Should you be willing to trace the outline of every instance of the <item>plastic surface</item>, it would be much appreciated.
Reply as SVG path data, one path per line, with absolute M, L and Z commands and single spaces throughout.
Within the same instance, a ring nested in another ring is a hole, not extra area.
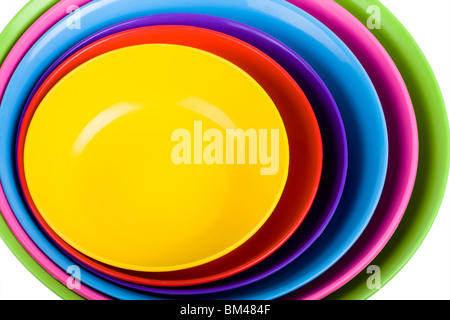
M 372 34 L 360 22 L 344 9 L 331 0 L 323 0 L 319 2 L 313 2 L 305 0 L 291 0 L 289 1 L 313 15 L 325 24 L 345 42 L 362 63 L 371 78 L 380 97 L 387 123 L 389 142 L 389 161 L 386 182 L 379 204 L 367 228 L 355 244 L 336 264 L 320 277 L 297 291 L 283 298 L 296 299 L 319 300 L 336 290 L 349 281 L 371 262 L 387 243 L 400 222 L 408 204 L 414 186 L 417 169 L 419 149 L 417 127 L 414 111 L 408 91 L 399 71 L 386 51 Z
M 14 71 L 16 65 L 38 38 L 42 32 L 51 27 L 53 23 L 67 15 L 67 3 L 85 3 L 90 0 L 66 0 L 51 8 L 58 0 L 42 0 L 44 1 L 31 0 L 14 18 L 5 28 L 0 35 L 0 72 L 2 80 L 4 76 L 8 82 L 11 74 L 6 73 L 4 67 L 7 63 L 4 58 L 10 59 L 7 61 L 13 61 L 14 65 L 10 71 Z M 52 266 L 52 262 L 39 250 L 24 232 L 15 218 L 5 220 L 0 213 L 0 235 L 13 253 L 30 272 L 45 285 L 56 294 L 62 298 L 69 300 L 74 300 L 83 299 L 82 297 L 94 299 L 102 299 L 101 295 L 92 291 L 86 287 L 73 291 L 67 288 L 66 284 L 68 279 L 68 274 L 55 266 L 43 268 L 42 265 Z M 2 188 L 0 185 L 0 202 L 7 202 Z M 5 205 L 2 210 L 10 211 L 9 205 Z M 1 88 L 0 95 L 1 97 L 6 86 Z M 29 33 L 33 31 L 33 37 L 28 38 Z M 18 44 L 28 44 L 15 46 L 17 40 Z M 8 224 L 12 226 L 12 230 L 9 229 Z M 50 8 L 49 12 L 45 11 Z
M 406 211 L 398 227 L 389 242 L 371 263 L 380 267 L 382 271 L 381 287 L 393 278 L 409 260 L 420 246 L 432 225 L 439 210 L 444 194 L 448 177 L 450 156 L 449 127 L 446 109 L 440 89 L 434 74 L 428 62 L 415 41 L 404 27 L 380 2 L 375 0 L 349 1 L 338 0 L 339 4 L 365 24 L 367 17 L 367 8 L 372 5 L 378 6 L 383 20 L 383 27 L 372 32 L 384 47 L 396 64 L 405 82 L 410 94 L 416 115 L 419 135 L 419 161 L 416 181 L 412 195 Z M 367 289 L 367 273 L 364 269 L 346 285 L 331 295 L 326 299 L 367 299 L 380 289 Z
M 4 62 L 10 51 L 14 49 L 16 52 L 20 47 L 15 45 L 19 43 L 24 43 L 23 36 L 27 34 L 29 27 L 33 25 L 33 30 L 38 30 L 38 25 L 43 22 L 42 15 L 59 1 L 57 0 L 48 0 L 44 1 L 34 0 L 30 0 L 5 27 L 0 34 L 0 43 L 2 44 L 0 56 L 0 61 Z M 84 0 L 82 4 L 89 2 L 89 0 Z M 13 56 L 9 59 L 15 58 Z

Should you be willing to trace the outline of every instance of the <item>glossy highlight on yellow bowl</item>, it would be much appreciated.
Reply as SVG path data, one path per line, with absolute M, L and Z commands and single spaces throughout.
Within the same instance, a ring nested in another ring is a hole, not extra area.
M 289 159 L 288 138 L 281 118 L 272 100 L 256 81 L 232 63 L 205 51 L 179 45 L 149 44 L 115 50 L 91 60 L 72 71 L 52 89 L 36 110 L 27 133 L 24 150 L 24 168 L 27 185 L 34 203 L 50 227 L 64 240 L 76 249 L 90 257 L 113 266 L 130 270 L 154 272 L 179 270 L 200 265 L 221 257 L 246 241 L 262 226 L 274 209 L 283 191 L 287 179 Z

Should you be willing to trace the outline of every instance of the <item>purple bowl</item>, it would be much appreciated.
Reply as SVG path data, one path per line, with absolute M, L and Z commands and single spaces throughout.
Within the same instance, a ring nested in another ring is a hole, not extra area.
M 158 294 L 171 295 L 197 295 L 213 293 L 239 288 L 265 278 L 281 269 L 300 256 L 321 234 L 328 224 L 334 213 L 341 197 L 346 178 L 348 161 L 347 141 L 343 122 L 336 104 L 330 92 L 317 74 L 304 60 L 288 47 L 276 39 L 252 27 L 227 19 L 206 15 L 196 14 L 177 13 L 173 14 L 162 14 L 143 17 L 123 22 L 107 28 L 85 39 L 69 50 L 54 63 L 41 78 L 33 90 L 23 111 L 19 126 L 22 126 L 22 119 L 33 97 L 46 78 L 64 61 L 79 50 L 96 41 L 116 33 L 131 29 L 149 26 L 164 25 L 184 25 L 209 29 L 235 37 L 255 47 L 271 57 L 289 73 L 302 89 L 313 107 L 322 134 L 323 146 L 323 168 L 321 180 L 317 194 L 309 213 L 298 229 L 285 244 L 270 256 L 250 269 L 228 278 L 211 283 L 197 286 L 173 288 L 151 287 L 127 282 L 104 274 L 77 261 L 80 265 L 107 280 L 132 289 Z

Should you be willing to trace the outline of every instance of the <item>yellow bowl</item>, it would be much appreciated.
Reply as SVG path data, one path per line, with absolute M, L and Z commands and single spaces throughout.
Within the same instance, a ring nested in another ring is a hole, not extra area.
M 24 148 L 24 168 L 26 181 L 32 200 L 47 223 L 62 239 L 87 256 L 113 266 L 130 270 L 154 272 L 179 270 L 204 264 L 225 255 L 246 241 L 263 225 L 274 209 L 283 191 L 288 174 L 289 154 L 287 134 L 275 105 L 260 85 L 241 69 L 226 60 L 205 51 L 179 45 L 149 44 L 129 47 L 109 52 L 83 64 L 64 77 L 49 93 L 38 107 L 29 125 Z

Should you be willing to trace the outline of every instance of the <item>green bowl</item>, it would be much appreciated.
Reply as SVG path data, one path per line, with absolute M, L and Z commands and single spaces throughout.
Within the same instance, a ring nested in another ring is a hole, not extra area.
M 433 72 L 422 52 L 412 37 L 396 18 L 377 0 L 334 0 L 365 24 L 368 18 L 367 8 L 371 5 L 377 5 L 381 10 L 382 28 L 371 30 L 376 37 L 389 53 L 403 76 L 412 99 L 418 123 L 420 148 L 418 173 L 415 187 L 407 210 L 397 230 L 387 245 L 371 264 L 379 266 L 383 273 L 382 287 L 398 273 L 414 254 L 425 238 L 435 219 L 444 195 L 449 169 L 449 131 L 446 110 L 442 95 Z M 57 295 L 64 299 L 78 300 L 83 298 L 73 292 L 46 272 L 24 249 L 16 239 L 0 214 L 0 235 L 13 253 L 32 274 Z M 58 2 L 58 0 L 31 0 L 7 26 L 0 35 L 0 65 L 20 37 L 45 11 Z M 326 298 L 330 300 L 348 300 L 367 299 L 379 290 L 369 289 L 366 284 L 367 274 L 363 271 L 343 287 Z
M 392 13 L 377 0 L 334 0 L 366 25 L 368 17 L 368 6 L 375 5 L 380 8 L 381 18 L 381 28 L 370 30 L 388 52 L 402 75 L 410 94 L 416 115 L 419 135 L 419 164 L 416 182 L 411 199 L 402 221 L 391 239 L 371 264 L 380 267 L 382 275 L 381 287 L 387 283 L 402 269 L 415 253 L 422 243 L 429 231 L 439 210 L 445 192 L 449 170 L 449 127 L 446 109 L 440 89 L 434 74 L 425 56 L 411 35 Z M 332 300 L 358 300 L 367 299 L 380 289 L 369 289 L 366 284 L 368 275 L 364 270 L 344 286 L 325 299 Z

